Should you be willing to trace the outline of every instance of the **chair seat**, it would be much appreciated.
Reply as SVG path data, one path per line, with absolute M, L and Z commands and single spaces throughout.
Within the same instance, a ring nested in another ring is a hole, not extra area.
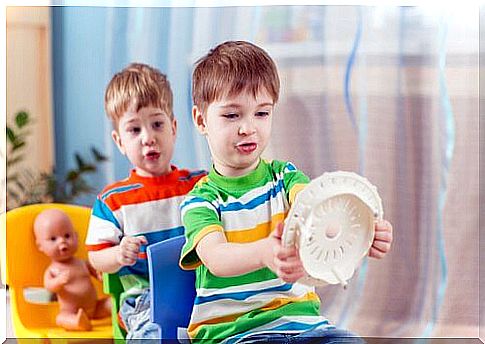
M 43 304 L 28 304 L 16 291 L 11 289 L 10 294 L 11 300 L 17 300 L 17 303 L 13 302 L 11 305 L 13 314 L 19 312 L 18 306 L 24 307 L 28 307 L 29 315 L 22 318 L 14 317 L 14 324 L 16 337 L 21 338 L 112 338 L 111 327 L 111 317 L 100 319 L 92 320 L 93 329 L 89 331 L 67 331 L 57 326 L 55 322 L 55 318 L 58 313 L 58 306 L 57 302 L 51 302 Z
M 54 324 L 50 324 L 46 326 L 36 326 L 34 325 L 30 327 L 25 331 L 21 333 L 16 333 L 16 336 L 20 338 L 49 338 L 53 339 L 58 338 L 112 338 L 111 318 L 107 318 L 98 320 L 93 320 L 92 323 L 93 327 L 91 331 L 68 331 L 58 327 Z
M 112 338 L 112 330 L 111 317 L 106 317 L 108 318 L 93 320 L 91 321 L 93 328 L 89 331 L 68 331 L 58 327 L 52 326 L 45 332 L 47 334 L 47 338 Z

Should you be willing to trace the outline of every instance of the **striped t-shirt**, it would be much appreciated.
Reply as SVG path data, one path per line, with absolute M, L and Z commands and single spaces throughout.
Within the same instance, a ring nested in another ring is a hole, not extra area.
M 320 301 L 313 288 L 297 283 L 292 284 L 284 282 L 269 269 L 265 268 L 239 276 L 229 277 L 216 277 L 201 262 L 196 252 L 196 245 L 207 234 L 216 231 L 223 232 L 228 242 L 247 243 L 268 237 L 277 224 L 283 221 L 297 193 L 309 182 L 308 178 L 291 163 L 278 161 L 269 162 L 261 160 L 257 168 L 245 176 L 239 177 L 224 177 L 212 169 L 208 175 L 200 180 L 181 205 L 182 219 L 185 229 L 186 243 L 182 250 L 180 266 L 185 269 L 196 269 L 196 297 L 188 331 L 192 341 L 228 339 L 230 343 L 248 335 L 263 332 L 301 332 L 317 326 L 323 326 L 329 322 L 319 315 Z
M 168 174 L 156 177 L 142 177 L 132 170 L 128 178 L 114 183 L 106 187 L 97 197 L 94 203 L 85 244 L 88 251 L 94 251 L 118 245 L 124 236 L 132 236 L 145 235 L 149 245 L 185 233 L 181 222 L 179 206 L 186 195 L 206 172 L 202 171 L 190 172 L 186 170 L 180 170 L 172 165 L 172 171 Z M 136 296 L 149 286 L 146 246 L 142 246 L 137 261 L 135 265 L 122 267 L 118 272 L 124 291 L 121 296 L 121 303 L 128 295 Z

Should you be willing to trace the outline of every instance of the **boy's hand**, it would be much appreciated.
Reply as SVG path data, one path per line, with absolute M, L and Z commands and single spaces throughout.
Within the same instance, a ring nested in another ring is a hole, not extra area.
M 393 227 L 388 221 L 384 220 L 378 220 L 375 224 L 375 234 L 373 242 L 368 254 L 370 258 L 371 257 L 379 259 L 383 258 L 389 251 L 393 240 Z
M 120 246 L 119 254 L 117 258 L 118 262 L 123 266 L 130 266 L 135 264 L 137 260 L 141 245 L 146 245 L 148 242 L 144 236 L 140 236 L 132 237 L 127 236 L 122 238 L 119 246 Z
M 289 247 L 285 247 L 282 245 L 281 238 L 283 230 L 283 223 L 279 223 L 269 238 L 267 238 L 268 245 L 268 249 L 264 254 L 263 261 L 267 267 L 271 269 L 276 275 L 286 282 L 293 283 L 305 275 L 304 269 L 297 250 L 295 246 Z

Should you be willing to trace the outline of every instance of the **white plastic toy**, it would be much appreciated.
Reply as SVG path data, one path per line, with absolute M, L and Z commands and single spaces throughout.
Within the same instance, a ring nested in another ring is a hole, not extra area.
M 295 244 L 299 250 L 300 256 L 307 275 L 298 282 L 316 286 L 341 283 L 345 287 L 363 257 L 367 255 L 374 239 L 374 223 L 376 219 L 382 219 L 383 215 L 382 202 L 375 187 L 367 179 L 352 172 L 337 171 L 325 173 L 312 181 L 298 194 L 286 220 L 282 238 L 283 244 L 287 246 Z

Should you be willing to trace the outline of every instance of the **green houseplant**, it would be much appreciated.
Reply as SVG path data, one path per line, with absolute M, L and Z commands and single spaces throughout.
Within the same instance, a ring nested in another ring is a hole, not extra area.
M 33 122 L 28 112 L 24 111 L 20 111 L 15 114 L 13 123 L 7 123 L 6 131 L 7 139 L 7 146 L 6 163 L 7 171 L 6 176 L 7 210 L 12 208 L 30 204 L 46 202 L 71 203 L 79 196 L 88 193 L 93 193 L 94 189 L 88 183 L 86 176 L 96 172 L 98 168 L 98 164 L 108 159 L 94 147 L 90 147 L 91 156 L 88 158 L 83 157 L 77 152 L 74 153 L 76 167 L 67 171 L 63 177 L 57 174 L 54 167 L 51 172 L 43 172 L 14 168 L 16 166 L 25 159 L 25 149 L 27 145 L 26 137 L 30 134 L 30 129 Z

